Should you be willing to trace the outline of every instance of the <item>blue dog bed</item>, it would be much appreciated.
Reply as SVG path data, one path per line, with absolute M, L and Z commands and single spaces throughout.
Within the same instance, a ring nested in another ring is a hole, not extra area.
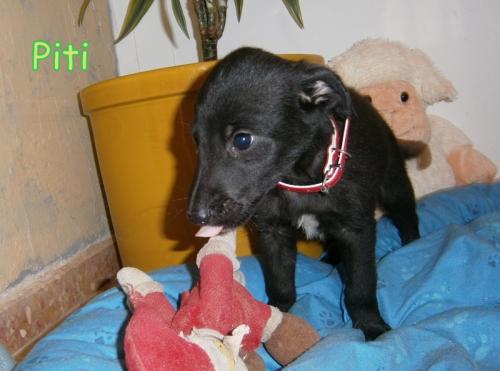
M 299 256 L 296 275 L 298 300 L 291 311 L 308 320 L 321 334 L 322 340 L 287 368 L 295 370 L 500 370 L 500 184 L 468 186 L 432 195 L 419 202 L 418 209 L 422 238 L 401 249 L 396 228 L 385 218 L 378 223 L 377 253 L 378 267 L 378 296 L 382 315 L 394 329 L 372 342 L 364 342 L 361 332 L 352 328 L 350 319 L 343 303 L 343 286 L 337 269 L 304 256 Z M 73 314 L 55 330 L 40 341 L 23 362 L 17 366 L 16 370 L 124 370 L 122 338 L 129 314 L 124 302 L 125 295 L 118 289 L 110 289 Z M 176 303 L 181 292 L 189 289 L 193 285 L 192 266 L 182 265 L 156 271 L 151 275 L 164 285 L 167 294 L 172 303 Z M 242 270 L 246 276 L 248 288 L 256 298 L 266 301 L 262 272 L 256 257 L 242 258 Z M 280 369 L 261 346 L 259 352 L 264 359 L 268 370 Z

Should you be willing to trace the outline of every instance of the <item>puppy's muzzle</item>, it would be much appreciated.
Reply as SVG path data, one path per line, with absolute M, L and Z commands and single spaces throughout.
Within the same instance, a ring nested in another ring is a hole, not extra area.
M 187 215 L 190 222 L 197 225 L 207 225 L 205 224 L 230 226 L 234 224 L 235 220 L 239 220 L 240 218 L 241 205 L 234 200 L 221 195 L 216 195 L 209 200 L 204 201 L 200 200 L 196 200 L 196 197 L 192 198 L 187 211 Z
M 187 213 L 189 221 L 194 224 L 197 225 L 204 225 L 209 223 L 210 218 L 211 214 L 212 214 L 210 209 L 208 208 L 195 208 L 194 209 L 190 209 Z

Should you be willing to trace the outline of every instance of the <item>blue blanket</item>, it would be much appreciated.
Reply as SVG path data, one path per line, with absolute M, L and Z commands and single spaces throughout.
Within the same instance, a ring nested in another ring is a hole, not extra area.
M 291 311 L 308 320 L 321 334 L 322 340 L 287 368 L 295 370 L 500 370 L 500 184 L 470 186 L 432 195 L 419 202 L 418 209 L 422 238 L 402 248 L 395 228 L 388 220 L 382 219 L 377 226 L 378 296 L 382 315 L 394 329 L 372 342 L 364 342 L 361 332 L 352 328 L 350 319 L 343 302 L 343 286 L 337 270 L 330 266 L 304 256 L 299 256 L 296 275 L 298 300 Z M 39 342 L 24 361 L 18 365 L 17 370 L 124 370 L 121 341 L 129 314 L 124 303 L 124 294 L 117 289 L 110 289 L 72 315 L 55 330 Z M 180 293 L 192 287 L 191 267 L 183 265 L 164 269 L 153 273 L 153 277 L 162 283 L 171 302 L 176 303 Z M 257 299 L 266 300 L 262 271 L 255 257 L 242 258 L 242 269 L 247 278 L 247 287 Z M 260 348 L 259 352 L 265 359 L 267 370 L 276 370 L 280 367 Z

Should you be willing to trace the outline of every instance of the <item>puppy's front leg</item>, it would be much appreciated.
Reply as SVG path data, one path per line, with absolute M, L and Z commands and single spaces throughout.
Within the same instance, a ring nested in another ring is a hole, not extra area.
M 257 229 L 257 235 L 265 279 L 267 293 L 269 298 L 269 304 L 277 307 L 282 311 L 286 311 L 293 305 L 296 300 L 295 277 L 295 272 L 297 249 L 297 229 L 292 226 L 281 224 L 270 224 L 256 221 Z
M 345 268 L 345 302 L 353 323 L 353 327 L 357 328 L 362 330 L 367 340 L 373 340 L 386 331 L 390 330 L 390 327 L 385 323 L 380 314 L 376 293 L 377 280 L 375 258 L 375 226 L 374 222 L 366 221 L 365 227 L 353 229 L 346 225 L 340 228 L 333 239 L 336 245 L 332 248 L 339 248 Z

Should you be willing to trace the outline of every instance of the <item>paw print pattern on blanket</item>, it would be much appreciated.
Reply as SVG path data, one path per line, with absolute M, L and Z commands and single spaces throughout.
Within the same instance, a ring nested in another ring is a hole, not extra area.
M 475 359 L 482 360 L 486 358 L 492 349 L 491 340 L 487 335 L 482 334 L 477 337 L 468 337 L 465 346 L 470 353 L 474 355 Z
M 326 328 L 333 328 L 337 327 L 338 324 L 332 312 L 324 310 L 319 313 L 321 323 L 323 323 Z
M 454 328 L 454 327 L 462 325 L 467 319 L 469 316 L 470 315 L 466 312 L 462 312 L 454 316 L 451 321 L 444 325 L 445 328 Z
M 446 307 L 446 299 L 450 293 L 450 289 L 447 284 L 443 284 L 438 287 L 436 287 L 440 289 L 436 291 L 430 291 L 425 293 L 416 299 L 414 304 L 414 308 L 422 307 L 426 306 L 429 308 L 433 308 L 438 311 Z M 454 323 L 456 324 L 460 323 L 459 320 L 454 318 Z
M 500 254 L 493 254 L 495 255 L 491 255 L 488 259 L 488 265 L 494 268 L 499 267 L 500 267 Z

